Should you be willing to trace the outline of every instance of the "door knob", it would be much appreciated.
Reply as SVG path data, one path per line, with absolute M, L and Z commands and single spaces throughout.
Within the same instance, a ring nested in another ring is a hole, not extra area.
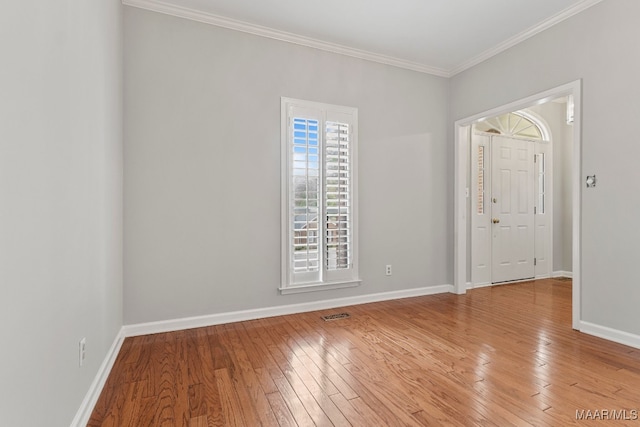
M 495 225 L 496 224 L 500 223 L 500 219 L 496 218 L 493 218 L 492 221 Z

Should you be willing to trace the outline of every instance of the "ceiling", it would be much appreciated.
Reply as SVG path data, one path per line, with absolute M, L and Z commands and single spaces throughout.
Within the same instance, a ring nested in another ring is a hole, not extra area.
M 597 3 L 602 0 L 324 0 L 320 1 L 302 0 L 123 0 L 124 4 L 143 8 L 273 38 L 443 76 L 454 75 Z

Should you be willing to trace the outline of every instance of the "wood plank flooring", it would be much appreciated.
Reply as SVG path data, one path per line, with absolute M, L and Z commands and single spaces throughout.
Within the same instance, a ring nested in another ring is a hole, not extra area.
M 401 425 L 506 426 L 640 425 L 640 351 L 571 330 L 571 282 L 549 279 L 473 290 L 464 295 L 441 294 L 145 336 L 126 339 L 89 422 L 88 426 L 170 426 L 193 427 L 232 426 L 397 426 Z M 341 312 L 350 312 L 351 318 L 325 322 L 319 316 Z M 584 419 L 576 420 L 578 410 Z

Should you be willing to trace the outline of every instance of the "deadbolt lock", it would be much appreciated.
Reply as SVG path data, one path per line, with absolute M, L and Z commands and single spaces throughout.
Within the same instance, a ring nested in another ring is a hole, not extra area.
M 493 198 L 492 201 L 493 203 L 497 203 L 497 198 Z

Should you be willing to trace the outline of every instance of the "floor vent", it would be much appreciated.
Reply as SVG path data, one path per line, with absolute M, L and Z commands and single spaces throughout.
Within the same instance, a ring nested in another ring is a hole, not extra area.
M 338 314 L 333 314 L 327 315 L 320 317 L 325 321 L 331 321 L 350 317 L 350 314 L 348 313 L 336 313 Z
M 556 279 L 554 280 L 563 281 L 572 281 L 572 278 L 566 277 L 557 277 L 553 279 Z

